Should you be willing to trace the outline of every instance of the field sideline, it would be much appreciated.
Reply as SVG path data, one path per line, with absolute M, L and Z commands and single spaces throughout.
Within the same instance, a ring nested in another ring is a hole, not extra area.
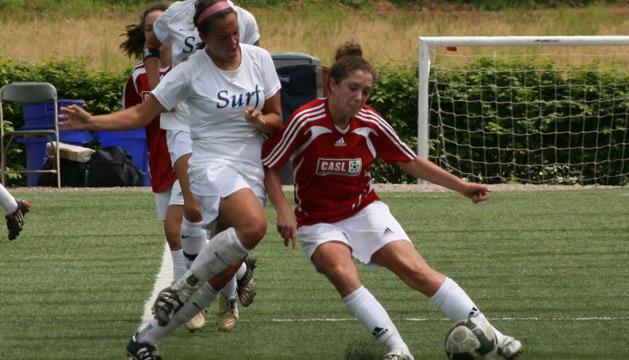
M 524 359 L 626 359 L 629 354 L 629 282 L 629 187 L 563 191 L 495 191 L 490 202 L 476 205 L 451 192 L 379 192 L 430 264 L 459 281 L 498 328 L 523 340 L 527 349 Z M 27 226 L 16 242 L 0 241 L 0 359 L 122 359 L 128 337 L 139 327 L 144 304 L 151 293 L 164 248 L 161 224 L 155 220 L 153 198 L 147 190 L 107 190 L 56 191 L 19 188 L 11 191 L 32 201 L 34 210 L 28 215 Z M 384 351 L 348 313 L 327 281 L 315 272 L 300 250 L 285 250 L 274 230 L 274 212 L 268 207 L 268 236 L 254 252 L 261 262 L 256 277 L 260 294 L 250 308 L 241 309 L 241 321 L 233 333 L 220 333 L 213 324 L 201 332 L 190 334 L 181 329 L 158 345 L 165 359 L 380 359 Z M 387 308 L 417 359 L 445 359 L 441 343 L 449 323 L 424 297 L 408 289 L 392 275 L 380 269 L 361 267 L 363 282 Z M 213 322 L 215 307 L 208 319 Z

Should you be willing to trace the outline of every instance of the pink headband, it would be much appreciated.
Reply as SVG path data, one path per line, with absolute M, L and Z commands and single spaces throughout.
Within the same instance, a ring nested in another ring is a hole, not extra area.
M 222 1 L 215 3 L 208 7 L 201 13 L 197 19 L 197 25 L 199 24 L 207 18 L 221 11 L 232 7 L 230 3 L 230 1 Z

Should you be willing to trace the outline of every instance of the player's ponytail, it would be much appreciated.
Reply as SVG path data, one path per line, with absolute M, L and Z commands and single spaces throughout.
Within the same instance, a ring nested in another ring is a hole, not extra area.
M 126 40 L 120 44 L 120 48 L 131 58 L 132 57 L 140 58 L 144 51 L 145 37 L 144 31 L 145 25 L 145 20 L 147 15 L 155 11 L 164 11 L 168 8 L 169 4 L 160 2 L 160 3 L 149 4 L 141 15 L 139 23 L 127 25 L 125 33 L 121 34 L 121 36 L 126 36 Z
M 357 70 L 361 70 L 370 73 L 375 81 L 376 72 L 369 62 L 363 58 L 363 52 L 360 44 L 354 41 L 348 41 L 337 48 L 335 58 L 336 62 L 332 66 L 330 70 L 329 77 L 330 79 L 334 79 L 337 84 L 341 82 L 353 72 Z

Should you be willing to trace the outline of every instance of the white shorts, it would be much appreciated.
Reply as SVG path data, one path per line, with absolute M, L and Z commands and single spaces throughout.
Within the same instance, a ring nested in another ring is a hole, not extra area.
M 209 230 L 214 224 L 218 216 L 220 200 L 243 188 L 248 188 L 252 190 L 263 208 L 265 204 L 265 190 L 263 180 L 256 180 L 244 176 L 235 169 L 227 165 L 219 163 L 211 163 L 200 173 L 191 176 L 190 183 L 190 190 L 201 205 L 203 222 L 204 227 Z
M 351 249 L 353 257 L 365 264 L 370 264 L 372 255 L 389 242 L 400 240 L 410 241 L 408 236 L 398 222 L 390 212 L 388 206 L 380 200 L 372 203 L 350 218 L 334 223 L 320 223 L 298 227 L 298 236 L 302 248 L 307 256 L 311 258 L 315 251 L 321 244 L 332 241 L 339 241 L 348 245 Z
M 164 221 L 165 219 L 168 206 L 173 205 L 177 205 L 184 206 L 184 201 L 180 185 L 178 179 L 170 187 L 162 192 L 158 193 L 154 193 L 154 198 L 156 207 L 157 215 L 158 220 Z
M 167 140 L 167 145 L 169 152 L 173 168 L 175 163 L 181 156 L 188 154 L 192 152 L 192 142 L 191 135 L 189 132 L 178 130 L 166 130 Z

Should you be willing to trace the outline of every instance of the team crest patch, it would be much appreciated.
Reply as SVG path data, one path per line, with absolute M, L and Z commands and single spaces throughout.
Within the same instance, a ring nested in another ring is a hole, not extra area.
M 316 174 L 320 176 L 332 175 L 351 176 L 356 176 L 360 175 L 362 168 L 362 159 L 360 158 L 347 159 L 327 158 L 319 158 L 318 161 Z

